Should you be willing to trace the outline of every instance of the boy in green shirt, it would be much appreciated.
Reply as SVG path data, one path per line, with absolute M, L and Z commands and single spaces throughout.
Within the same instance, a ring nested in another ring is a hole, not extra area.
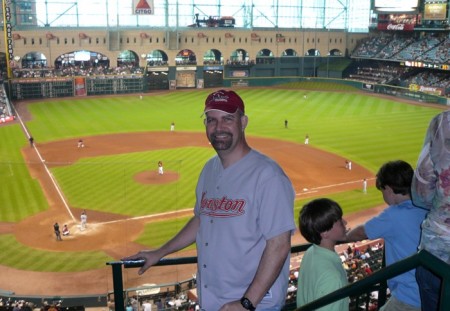
M 297 308 L 326 295 L 348 284 L 346 273 L 342 265 L 342 262 L 339 256 L 335 251 L 335 246 L 338 242 L 346 239 L 346 226 L 347 222 L 342 218 L 343 213 L 341 207 L 335 201 L 325 198 L 321 198 L 312 201 L 303 206 L 299 215 L 299 228 L 301 233 L 306 240 L 313 244 L 305 253 L 302 260 L 299 271 L 297 294 Z M 317 310 L 338 311 L 349 311 L 349 299 L 345 298 L 323 307 Z

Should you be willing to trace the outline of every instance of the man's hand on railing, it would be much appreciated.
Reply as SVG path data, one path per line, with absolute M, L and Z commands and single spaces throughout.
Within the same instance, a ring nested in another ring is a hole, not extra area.
M 126 257 L 121 259 L 124 264 L 125 265 L 129 266 L 129 267 L 133 265 L 138 267 L 141 266 L 141 267 L 138 272 L 139 275 L 141 275 L 152 266 L 159 262 L 161 258 L 161 256 L 157 251 L 153 250 L 147 250 L 145 251 L 141 251 L 137 253 L 134 255 Z

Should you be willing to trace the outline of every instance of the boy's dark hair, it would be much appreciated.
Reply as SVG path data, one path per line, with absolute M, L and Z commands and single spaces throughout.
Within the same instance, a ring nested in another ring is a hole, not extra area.
M 311 201 L 303 206 L 299 214 L 299 229 L 304 238 L 309 242 L 319 245 L 321 241 L 321 233 L 325 232 L 331 229 L 336 221 L 342 218 L 343 214 L 342 210 L 338 203 L 328 198 L 320 198 Z
M 391 187 L 395 194 L 410 195 L 411 193 L 411 186 L 413 178 L 414 171 L 410 164 L 402 160 L 397 160 L 388 162 L 382 165 L 377 174 L 376 182 L 376 186 L 378 190 L 382 190 L 387 186 Z

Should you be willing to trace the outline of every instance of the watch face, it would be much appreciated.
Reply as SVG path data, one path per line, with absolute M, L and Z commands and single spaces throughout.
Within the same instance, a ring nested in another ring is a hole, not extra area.
M 244 308 L 248 310 L 252 310 L 251 311 L 255 310 L 255 309 L 251 302 L 248 298 L 243 297 L 241 300 L 241 303 Z

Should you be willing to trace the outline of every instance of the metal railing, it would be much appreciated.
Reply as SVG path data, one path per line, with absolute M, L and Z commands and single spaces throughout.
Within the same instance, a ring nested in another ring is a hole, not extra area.
M 383 268 L 367 277 L 333 292 L 303 306 L 295 310 L 302 311 L 314 310 L 339 300 L 346 297 L 362 295 L 373 290 L 377 285 L 382 283 L 389 279 L 413 269 L 419 266 L 423 266 L 442 278 L 442 284 L 440 296 L 440 306 L 439 311 L 450 310 L 450 266 L 427 251 L 422 250 L 415 254 L 402 260 Z M 123 282 L 122 275 L 122 267 L 127 268 L 134 268 L 143 267 L 144 261 L 130 261 L 128 262 L 120 261 L 108 262 L 107 265 L 112 265 L 115 311 L 125 311 Z M 159 261 L 156 266 L 191 264 L 197 263 L 197 257 L 183 257 L 181 258 L 165 258 Z M 306 251 L 312 244 L 302 244 L 291 248 L 291 253 L 297 253 Z

